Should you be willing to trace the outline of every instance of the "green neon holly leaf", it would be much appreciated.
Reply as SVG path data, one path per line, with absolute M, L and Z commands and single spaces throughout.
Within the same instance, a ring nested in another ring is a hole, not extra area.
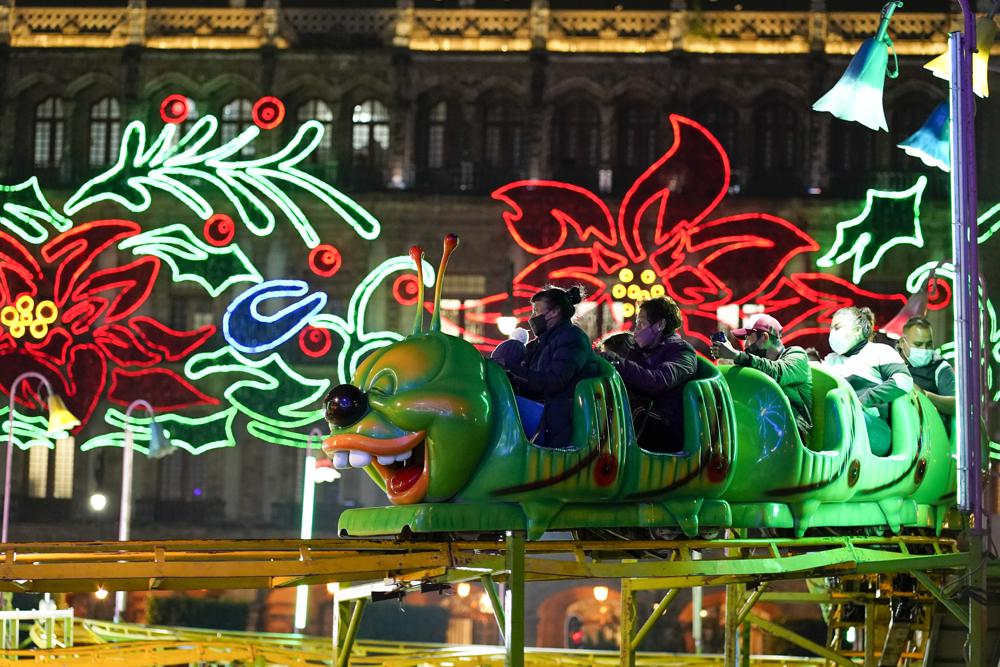
M 322 417 L 321 400 L 331 383 L 328 379 L 315 380 L 296 373 L 276 351 L 261 360 L 250 360 L 231 347 L 227 346 L 215 351 L 193 355 L 185 364 L 185 373 L 191 380 L 221 374 L 229 385 L 223 394 L 239 412 L 249 417 L 251 431 L 259 433 L 268 428 L 290 431 L 318 422 Z M 278 444 L 289 444 L 297 439 L 289 433 L 286 441 Z
M 819 267 L 831 267 L 853 259 L 852 282 L 859 283 L 864 275 L 876 267 L 882 259 L 893 247 L 903 244 L 924 247 L 920 221 L 920 208 L 923 193 L 927 183 L 926 176 L 920 175 L 913 187 L 900 191 L 878 191 L 870 188 L 866 194 L 866 203 L 861 213 L 854 218 L 837 223 L 836 238 L 830 250 L 816 261 Z
M 133 250 L 135 255 L 152 255 L 159 258 L 171 267 L 175 282 L 188 281 L 198 283 L 214 298 L 234 284 L 241 282 L 259 283 L 264 279 L 236 243 L 220 248 L 208 244 L 196 237 L 189 228 L 181 224 L 175 224 L 128 238 L 120 244 L 120 248 Z
M 47 431 L 47 418 L 40 415 L 25 415 L 17 412 L 16 417 L 13 421 L 14 427 L 12 440 L 15 446 L 23 450 L 38 446 L 45 447 L 52 450 L 55 446 L 52 437 Z M 0 419 L 2 423 L 0 430 L 5 441 L 9 435 L 12 421 L 8 418 L 9 407 L 5 406 L 0 409 Z
M 252 125 L 218 148 L 207 148 L 219 129 L 215 116 L 204 116 L 175 143 L 177 126 L 166 124 L 148 147 L 146 126 L 135 120 L 125 128 L 117 162 L 106 171 L 87 182 L 67 201 L 64 209 L 69 216 L 96 202 L 112 201 L 135 213 L 145 212 L 153 202 L 152 190 L 161 190 L 177 199 L 203 221 L 213 213 L 213 207 L 197 187 L 207 184 L 226 198 L 243 225 L 255 235 L 264 236 L 273 232 L 276 222 L 275 209 L 288 220 L 311 249 L 319 244 L 319 238 L 305 213 L 285 192 L 289 185 L 316 198 L 345 222 L 363 239 L 372 240 L 380 234 L 380 223 L 359 204 L 329 184 L 299 169 L 298 165 L 316 150 L 322 140 L 324 127 L 318 120 L 303 123 L 288 144 L 272 155 L 250 160 L 238 160 L 239 153 L 259 136 L 260 128 Z
M 201 417 L 191 417 L 169 413 L 156 415 L 156 420 L 173 446 L 183 449 L 194 456 L 213 449 L 235 446 L 234 422 L 238 412 L 234 406 L 225 410 Z M 95 436 L 79 447 L 81 452 L 100 447 L 124 447 L 125 413 L 111 407 L 105 414 L 105 422 L 115 429 L 114 432 Z M 150 418 L 133 416 L 128 421 L 133 434 L 133 447 L 138 452 L 148 456 L 149 430 Z
M 60 232 L 65 231 L 72 226 L 72 221 L 62 215 L 49 204 L 39 185 L 37 178 L 33 176 L 18 185 L 0 185 L 0 223 L 29 243 L 40 244 L 47 240 L 50 226 Z

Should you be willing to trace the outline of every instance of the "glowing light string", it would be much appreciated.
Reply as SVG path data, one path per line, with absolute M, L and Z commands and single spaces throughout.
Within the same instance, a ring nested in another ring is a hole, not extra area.
M 854 218 L 837 223 L 836 237 L 832 247 L 816 261 L 818 266 L 828 268 L 845 262 L 853 258 L 852 279 L 855 283 L 860 282 L 864 275 L 876 267 L 882 259 L 892 248 L 902 244 L 907 244 L 922 248 L 924 243 L 920 223 L 920 209 L 922 196 L 927 184 L 926 176 L 920 175 L 913 186 L 903 191 L 884 191 L 869 189 L 866 194 L 866 203 L 861 213 Z M 897 215 L 906 217 L 908 221 L 906 231 L 901 230 L 890 222 L 894 213 L 885 207 L 897 207 Z M 866 224 L 870 219 L 878 219 L 878 224 Z
M 131 249 L 135 255 L 153 255 L 172 268 L 174 282 L 190 281 L 200 285 L 209 295 L 216 297 L 231 286 L 240 282 L 260 282 L 264 278 L 236 243 L 221 248 L 210 245 L 197 238 L 189 228 L 180 223 L 143 233 L 121 242 L 119 246 L 122 250 Z
M 280 353 L 274 352 L 260 360 L 248 358 L 232 347 L 228 346 L 213 352 L 195 354 L 187 360 L 184 369 L 190 379 L 201 379 L 215 375 L 223 375 L 229 385 L 223 396 L 241 413 L 250 418 L 247 429 L 250 434 L 276 444 L 299 444 L 296 438 L 288 437 L 285 432 L 292 429 L 300 429 L 321 419 L 320 400 L 332 383 L 327 379 L 315 380 L 304 376 L 295 371 L 285 362 Z
M 14 426 L 13 442 L 19 448 L 23 450 L 36 446 L 43 446 L 50 449 L 54 449 L 55 445 L 47 431 L 47 417 L 39 415 L 28 415 L 22 414 L 19 409 L 13 422 Z M 2 423 L 0 430 L 5 441 L 10 430 L 9 408 L 5 406 L 0 409 L 0 419 Z
M 315 292 L 269 315 L 261 313 L 261 306 L 267 302 L 277 299 L 303 296 L 309 292 L 309 285 L 303 281 L 291 280 L 276 280 L 262 283 L 249 289 L 235 299 L 227 309 L 223 319 L 223 332 L 228 343 L 241 352 L 253 354 L 273 349 L 299 332 L 307 323 L 309 318 L 317 314 L 326 305 L 327 297 L 325 293 Z
M 177 142 L 172 141 L 178 128 L 173 124 L 166 124 L 147 149 L 147 127 L 140 121 L 132 121 L 125 129 L 117 162 L 106 171 L 85 183 L 66 203 L 64 210 L 70 216 L 97 202 L 112 201 L 135 213 L 146 212 L 152 203 L 150 188 L 159 189 L 175 197 L 202 219 L 210 217 L 214 211 L 206 198 L 186 182 L 199 179 L 217 189 L 232 205 L 242 223 L 255 235 L 264 236 L 274 231 L 276 219 L 267 202 L 279 209 L 311 249 L 320 243 L 319 238 L 305 214 L 275 182 L 293 186 L 314 196 L 346 222 L 358 235 L 367 240 L 375 239 L 381 230 L 378 221 L 361 206 L 332 186 L 296 167 L 320 145 L 325 127 L 319 121 L 305 121 L 287 145 L 273 155 L 251 160 L 231 159 L 259 136 L 261 129 L 251 125 L 220 147 L 201 152 L 216 135 L 219 121 L 213 116 L 204 116 Z
M 61 214 L 49 204 L 41 190 L 37 177 L 33 176 L 18 185 L 0 185 L 0 223 L 29 243 L 37 244 L 45 242 L 49 235 L 48 225 L 61 232 L 72 226 L 72 222 Z
M 173 413 L 157 414 L 156 421 L 163 428 L 164 434 L 174 446 L 179 447 L 194 455 L 222 447 L 232 447 L 236 445 L 234 425 L 238 410 L 232 406 L 224 410 L 203 417 L 190 417 Z M 87 451 L 95 448 L 113 446 L 120 447 L 124 445 L 125 412 L 110 408 L 105 414 L 104 421 L 116 431 L 93 437 L 79 447 L 81 451 Z M 152 419 L 134 416 L 128 421 L 133 434 L 135 449 L 148 456 L 148 445 L 150 436 L 149 425 Z

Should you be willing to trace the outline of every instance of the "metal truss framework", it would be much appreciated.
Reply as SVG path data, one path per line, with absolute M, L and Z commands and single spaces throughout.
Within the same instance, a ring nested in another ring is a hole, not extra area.
M 271 588 L 340 582 L 333 642 L 310 644 L 300 638 L 298 646 L 213 632 L 197 638 L 190 630 L 140 636 L 135 628 L 85 621 L 96 642 L 127 642 L 93 648 L 74 647 L 72 654 L 82 657 L 102 650 L 123 655 L 123 664 L 159 664 L 155 660 L 182 658 L 178 651 L 203 651 L 196 660 L 215 660 L 212 652 L 231 651 L 225 660 L 280 661 L 279 652 L 296 651 L 306 664 L 359 664 L 395 664 L 373 643 L 353 641 L 372 582 L 389 583 L 401 594 L 429 584 L 481 581 L 492 598 L 505 647 L 466 654 L 473 664 L 580 664 L 653 665 L 658 659 L 635 652 L 643 638 L 665 612 L 680 588 L 727 585 L 725 664 L 765 664 L 749 660 L 747 623 L 786 639 L 835 664 L 853 664 L 850 657 L 871 658 L 875 651 L 867 641 L 866 655 L 850 656 L 811 642 L 752 613 L 759 600 L 840 604 L 849 601 L 876 606 L 870 593 L 770 593 L 766 587 L 775 580 L 908 574 L 921 583 L 920 602 L 933 605 L 934 597 L 967 625 L 968 613 L 940 591 L 943 575 L 966 568 L 969 559 L 954 539 L 911 536 L 875 537 L 828 537 L 797 539 L 526 541 L 520 532 L 478 540 L 264 540 L 116 542 L 7 544 L 0 560 L 0 590 L 11 592 L 71 592 L 104 590 L 165 590 Z M 531 581 L 592 579 L 597 577 L 622 580 L 622 649 L 618 656 L 549 655 L 524 648 L 524 585 Z M 634 611 L 634 593 L 643 590 L 667 590 L 662 601 L 641 627 Z M 409 665 L 412 650 L 399 665 Z M 24 658 L 8 652 L 7 660 Z M 496 585 L 504 583 L 502 599 Z

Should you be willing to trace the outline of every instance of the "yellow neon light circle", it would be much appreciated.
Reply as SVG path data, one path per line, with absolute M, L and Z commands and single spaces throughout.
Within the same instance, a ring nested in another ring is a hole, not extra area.
M 635 313 L 635 308 L 633 304 L 629 303 L 625 303 L 623 306 L 622 313 L 624 318 L 628 318 L 632 317 Z
M 623 268 L 618 275 L 620 282 L 627 283 L 633 280 L 634 274 L 632 270 L 628 268 Z
M 34 299 L 29 295 L 23 295 L 15 301 L 16 308 L 23 313 L 30 313 L 34 305 Z
M 641 288 L 637 285 L 632 285 L 628 286 L 627 293 L 628 298 L 633 300 L 638 299 L 641 293 Z
M 625 297 L 627 292 L 625 285 L 618 283 L 612 287 L 612 294 L 613 298 L 617 299 L 621 299 Z
M 52 323 L 56 320 L 58 312 L 57 308 L 53 301 L 49 300 L 44 300 L 39 302 L 35 310 L 35 317 L 36 321 L 46 324 Z
M 8 326 L 14 326 L 20 319 L 17 309 L 11 305 L 7 305 L 0 312 L 0 322 Z
M 654 271 L 650 269 L 646 269 L 641 273 L 640 278 L 644 284 L 649 285 L 653 283 L 656 279 L 656 275 Z
M 653 298 L 662 297 L 665 295 L 665 287 L 662 285 L 653 285 L 650 289 L 650 293 Z

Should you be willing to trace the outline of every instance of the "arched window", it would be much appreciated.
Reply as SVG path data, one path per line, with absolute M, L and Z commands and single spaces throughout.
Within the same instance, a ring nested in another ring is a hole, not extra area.
M 522 148 L 522 113 L 520 108 L 509 102 L 501 101 L 488 102 L 484 110 L 484 162 L 487 167 L 513 171 L 520 167 Z
M 119 104 L 117 99 L 110 97 L 106 97 L 93 104 L 90 109 L 89 124 L 90 141 L 88 163 L 92 167 L 103 167 L 109 165 L 117 159 L 120 140 L 121 121 Z
M 753 165 L 756 170 L 767 172 L 787 172 L 795 170 L 799 165 L 798 145 L 799 125 L 797 113 L 792 106 L 780 100 L 770 100 L 763 103 L 755 109 L 753 116 L 753 135 L 755 139 L 754 146 Z
M 322 138 L 307 160 L 312 163 L 322 163 L 329 162 L 333 153 L 333 113 L 330 106 L 324 101 L 320 99 L 310 99 L 300 106 L 297 112 L 297 119 L 300 124 L 307 121 L 314 120 L 322 124 L 324 130 Z
M 237 137 L 244 129 L 253 124 L 252 113 L 252 103 L 249 99 L 237 98 L 223 106 L 220 121 L 220 132 L 221 142 L 225 144 Z M 252 156 L 255 152 L 254 142 L 250 142 L 238 153 L 242 157 Z
M 61 100 L 55 97 L 49 97 L 42 101 L 35 107 L 34 116 L 33 147 L 33 163 L 36 168 L 55 168 L 60 165 L 63 149 L 65 124 L 63 104 Z
M 699 98 L 693 106 L 693 119 L 705 126 L 719 141 L 732 160 L 738 143 L 737 139 L 739 126 L 738 111 L 732 106 L 722 101 L 715 95 Z
M 374 168 L 383 166 L 389 146 L 389 119 L 387 110 L 384 104 L 378 100 L 368 99 L 354 106 L 352 117 L 352 156 L 356 164 L 368 166 Z
M 578 182 L 596 181 L 600 155 L 600 116 L 598 108 L 594 104 L 581 101 L 564 103 L 556 109 L 553 119 L 554 140 L 553 151 L 553 171 L 556 178 Z
M 426 124 L 427 132 L 426 155 L 426 167 L 430 169 L 440 169 L 448 165 L 446 137 L 448 118 L 448 102 L 443 100 L 435 103 L 428 109 Z
M 369 99 L 354 105 L 352 114 L 350 168 L 350 179 L 354 188 L 383 188 L 386 181 L 385 170 L 390 140 L 389 116 L 386 106 L 378 100 Z
M 617 112 L 618 138 L 617 163 L 619 172 L 625 171 L 637 175 L 646 170 L 660 155 L 660 144 L 659 140 L 660 124 L 667 119 L 662 119 L 651 104 L 630 99 L 619 101 Z

